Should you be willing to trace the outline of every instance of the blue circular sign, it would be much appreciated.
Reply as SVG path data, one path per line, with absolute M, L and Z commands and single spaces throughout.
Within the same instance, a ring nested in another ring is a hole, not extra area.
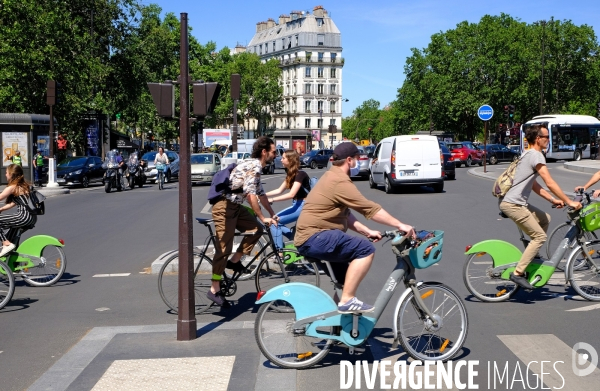
M 478 116 L 481 120 L 486 121 L 490 120 L 493 116 L 493 110 L 491 106 L 487 105 L 482 105 L 478 110 L 477 115 L 478 113 Z

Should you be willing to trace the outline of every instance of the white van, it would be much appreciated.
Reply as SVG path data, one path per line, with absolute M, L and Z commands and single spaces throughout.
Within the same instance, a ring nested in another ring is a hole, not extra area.
M 239 164 L 244 160 L 250 157 L 256 139 L 237 139 L 237 152 L 230 153 L 225 156 L 222 160 L 222 168 L 227 167 L 231 163 L 237 162 Z M 275 168 L 275 161 L 272 164 L 263 168 L 263 174 L 274 174 Z M 230 141 L 228 145 L 231 145 L 231 139 Z
M 385 138 L 376 146 L 370 166 L 369 180 L 371 188 L 383 185 L 387 194 L 394 192 L 395 188 L 401 185 L 424 185 L 433 187 L 435 192 L 442 192 L 444 187 L 444 180 L 442 172 L 443 160 L 440 150 L 437 137 L 428 135 L 403 135 Z

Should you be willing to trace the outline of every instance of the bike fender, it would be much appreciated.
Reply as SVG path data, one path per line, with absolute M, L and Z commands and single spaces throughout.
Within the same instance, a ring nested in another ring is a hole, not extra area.
M 401 304 L 403 301 L 412 291 L 411 289 L 406 289 L 401 295 L 398 300 L 395 308 L 393 320 L 393 332 L 394 340 L 393 344 L 397 347 L 398 335 L 399 335 L 398 330 L 398 317 L 400 309 Z M 424 283 L 421 281 L 416 283 L 418 288 L 420 286 Z
M 474 244 L 465 254 L 488 253 L 492 258 L 494 262 L 494 267 L 496 267 L 505 264 L 517 262 L 520 260 L 522 253 L 516 246 L 508 242 L 500 240 L 487 240 Z
M 284 283 L 269 290 L 260 300 L 256 301 L 256 304 L 261 304 L 277 300 L 282 300 L 291 304 L 296 312 L 296 319 L 303 319 L 318 314 L 333 311 L 337 311 L 337 306 L 331 297 L 319 288 L 309 284 L 296 282 Z
M 51 236 L 45 235 L 37 235 L 29 238 L 22 242 L 19 246 L 16 251 L 19 253 L 27 254 L 39 257 L 44 247 L 48 245 L 54 245 L 60 247 L 64 247 L 64 245 L 59 242 L 59 240 Z

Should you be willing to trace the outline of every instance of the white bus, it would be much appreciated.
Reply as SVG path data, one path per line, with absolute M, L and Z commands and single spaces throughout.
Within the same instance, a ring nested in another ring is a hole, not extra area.
M 550 114 L 533 117 L 534 118 L 521 126 L 521 151 L 528 150 L 528 146 L 525 136 L 527 129 L 532 126 L 538 124 L 544 125 L 549 131 L 550 138 L 546 157 L 550 159 L 565 160 L 578 160 L 591 157 L 595 158 L 598 153 L 598 143 L 600 136 L 600 121 L 595 117 L 584 115 L 559 115 Z

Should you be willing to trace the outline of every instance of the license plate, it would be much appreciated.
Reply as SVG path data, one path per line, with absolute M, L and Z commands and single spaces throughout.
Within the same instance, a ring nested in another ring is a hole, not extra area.
M 57 178 L 57 183 L 64 183 L 66 182 L 65 179 L 61 178 Z
M 404 177 L 413 176 L 418 176 L 418 172 L 414 171 L 399 171 L 399 176 L 406 176 Z

